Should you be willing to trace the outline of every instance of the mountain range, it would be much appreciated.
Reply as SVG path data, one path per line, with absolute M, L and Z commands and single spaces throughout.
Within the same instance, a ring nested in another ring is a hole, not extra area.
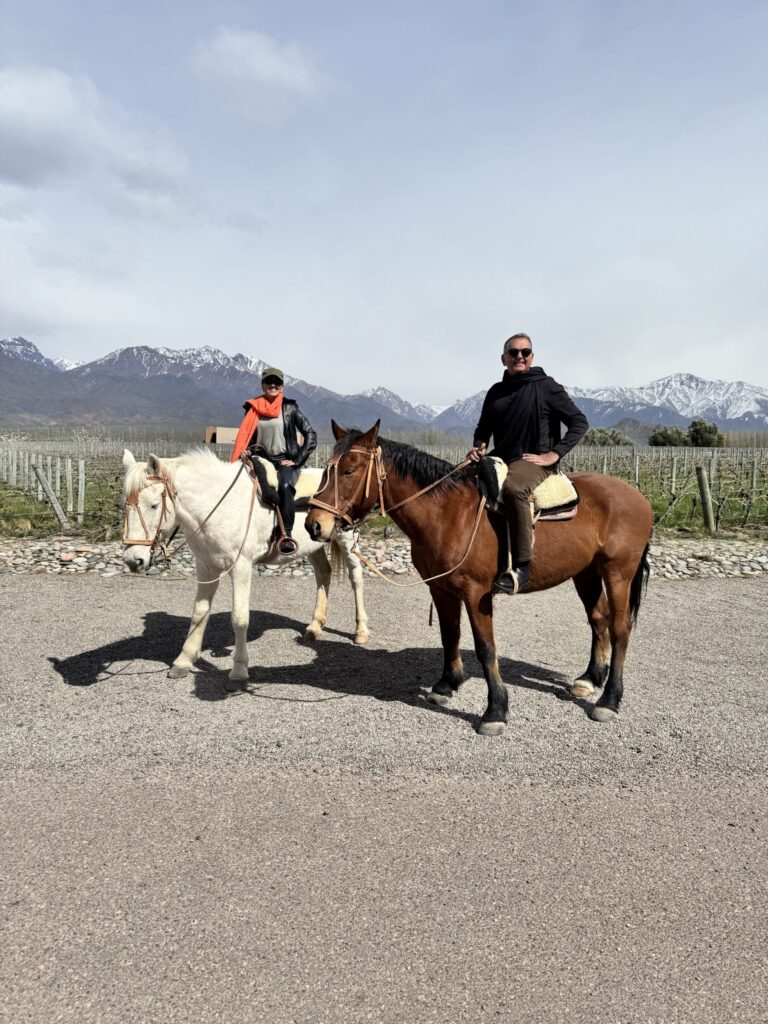
M 46 358 L 33 343 L 21 337 L 0 340 L 0 427 L 55 425 L 144 426 L 202 435 L 206 425 L 239 425 L 244 399 L 260 391 L 260 374 L 267 364 L 263 360 L 240 354 L 232 356 L 210 346 L 180 350 L 139 345 L 121 349 L 99 359 L 79 364 Z M 655 425 L 686 426 L 694 417 L 716 422 L 722 430 L 757 431 L 768 429 L 768 390 L 742 382 L 709 381 L 680 372 L 640 387 L 566 388 L 594 427 L 621 426 L 638 440 Z M 343 425 L 369 426 L 381 418 L 383 431 L 395 434 L 427 430 L 471 437 L 486 391 L 480 391 L 443 409 L 426 404 L 413 405 L 383 386 L 357 394 L 344 395 L 286 374 L 286 394 L 295 396 L 321 436 L 329 435 L 331 417 Z

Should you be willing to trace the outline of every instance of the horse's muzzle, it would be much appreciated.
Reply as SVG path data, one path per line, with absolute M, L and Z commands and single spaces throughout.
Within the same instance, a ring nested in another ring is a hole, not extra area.
M 319 543 L 329 541 L 334 530 L 335 524 L 332 516 L 323 510 L 315 508 L 311 508 L 305 520 L 305 528 L 312 540 Z
M 147 548 L 137 546 L 126 549 L 123 554 L 123 562 L 129 569 L 133 573 L 141 573 L 146 572 L 150 565 L 151 560 L 148 554 Z

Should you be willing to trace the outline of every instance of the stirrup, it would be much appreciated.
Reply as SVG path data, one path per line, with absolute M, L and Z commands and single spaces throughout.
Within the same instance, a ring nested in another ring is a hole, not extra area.
M 277 547 L 280 554 L 287 555 L 295 554 L 298 550 L 299 545 L 295 539 L 288 535 L 286 535 L 278 539 L 277 543 Z
M 494 587 L 501 592 L 513 595 L 519 593 L 528 583 L 530 574 L 528 566 L 526 566 L 518 568 L 506 570 L 499 575 L 494 581 Z

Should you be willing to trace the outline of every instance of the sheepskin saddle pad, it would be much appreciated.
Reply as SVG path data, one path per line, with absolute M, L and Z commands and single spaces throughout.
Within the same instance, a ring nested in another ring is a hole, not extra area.
M 296 485 L 296 494 L 294 504 L 297 511 L 309 510 L 309 499 L 318 491 L 323 472 L 322 468 L 306 467 L 301 469 Z M 277 470 L 271 462 L 260 457 L 255 460 L 264 471 L 267 483 L 276 490 L 278 486 L 278 477 Z
M 559 520 L 570 519 L 575 516 L 580 498 L 572 482 L 564 473 L 555 472 L 545 479 L 534 491 L 531 505 L 532 515 L 537 516 L 539 520 Z M 503 513 L 503 504 L 501 500 L 501 492 L 507 473 L 507 465 L 501 458 L 490 456 L 481 460 L 478 472 L 478 481 L 481 492 L 485 494 L 490 510 Z

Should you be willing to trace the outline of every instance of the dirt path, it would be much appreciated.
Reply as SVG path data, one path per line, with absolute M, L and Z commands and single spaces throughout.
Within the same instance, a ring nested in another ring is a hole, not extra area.
M 471 728 L 485 701 L 473 654 L 464 656 L 469 680 L 449 712 L 424 704 L 422 692 L 439 671 L 438 630 L 428 628 L 426 591 L 368 585 L 372 640 L 367 649 L 350 645 L 352 602 L 348 586 L 337 589 L 327 638 L 313 648 L 296 640 L 312 604 L 309 581 L 261 579 L 253 590 L 252 636 L 249 691 L 230 694 L 224 686 L 231 634 L 224 591 L 210 626 L 200 672 L 173 683 L 163 674 L 185 631 L 191 596 L 188 585 L 116 578 L 0 577 L 3 664 L 0 789 L 4 954 L 0 971 L 0 1019 L 12 1021 L 251 1021 L 280 1022 L 414 1021 L 755 1022 L 767 1019 L 766 785 L 765 614 L 768 586 L 764 580 L 670 582 L 650 590 L 631 647 L 622 717 L 616 726 L 597 726 L 564 687 L 586 665 L 589 633 L 572 590 L 498 601 L 497 630 L 503 677 L 512 684 L 510 727 L 502 739 L 480 739 Z

